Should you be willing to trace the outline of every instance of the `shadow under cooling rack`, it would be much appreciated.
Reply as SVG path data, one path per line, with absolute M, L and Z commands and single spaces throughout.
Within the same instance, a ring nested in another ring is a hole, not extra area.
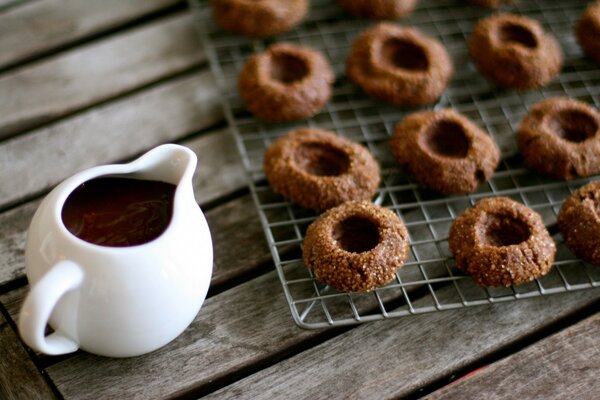
M 429 109 L 453 108 L 467 116 L 492 135 L 501 148 L 502 160 L 493 177 L 473 194 L 461 196 L 443 196 L 421 188 L 395 164 L 387 144 L 396 124 L 414 109 L 402 110 L 371 100 L 345 77 L 345 61 L 353 39 L 373 22 L 350 17 L 331 0 L 315 0 L 311 2 L 311 11 L 304 24 L 289 32 L 269 40 L 252 40 L 224 32 L 214 23 L 209 0 L 191 0 L 202 41 L 217 83 L 221 91 L 225 113 L 238 145 L 256 205 L 293 318 L 301 327 L 312 328 L 353 324 L 402 316 L 527 298 L 600 286 L 600 269 L 576 259 L 565 246 L 556 228 L 556 216 L 564 199 L 579 187 L 594 178 L 564 182 L 542 177 L 529 170 L 517 154 L 514 132 L 530 106 L 541 99 L 557 96 L 567 96 L 600 106 L 600 68 L 582 55 L 573 35 L 573 28 L 588 1 L 550 2 L 542 0 L 522 0 L 503 9 L 536 19 L 561 42 L 565 60 L 561 75 L 546 87 L 526 92 L 505 91 L 495 88 L 479 75 L 468 59 L 466 41 L 475 22 L 493 11 L 472 6 L 461 0 L 421 0 L 413 14 L 399 23 L 413 26 L 441 41 L 451 54 L 455 69 L 453 78 L 443 97 Z M 391 283 L 370 293 L 342 293 L 317 281 L 301 261 L 302 243 L 306 228 L 316 217 L 315 213 L 291 204 L 270 189 L 261 170 L 264 150 L 276 139 L 293 129 L 307 126 L 328 129 L 366 146 L 382 166 L 382 180 L 375 202 L 395 211 L 405 223 L 410 234 L 411 248 L 410 258 Z M 448 248 L 448 230 L 454 218 L 479 199 L 491 196 L 506 196 L 523 203 L 540 213 L 557 243 L 556 263 L 550 273 L 530 283 L 507 288 L 484 289 L 477 286 L 456 268 Z M 323 111 L 309 120 L 291 123 L 264 123 L 246 112 L 235 86 L 240 69 L 249 56 L 276 42 L 285 41 L 312 47 L 322 51 L 331 62 L 337 76 L 332 99 Z

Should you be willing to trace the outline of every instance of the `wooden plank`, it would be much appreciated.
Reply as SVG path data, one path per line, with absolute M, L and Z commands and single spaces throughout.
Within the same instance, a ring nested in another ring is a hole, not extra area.
M 257 399 L 336 398 L 373 399 L 396 398 L 408 395 L 444 376 L 449 374 L 532 332 L 549 324 L 596 300 L 600 290 L 588 290 L 502 304 L 428 314 L 369 324 L 357 328 L 282 362 L 239 381 L 214 393 L 206 398 L 225 399 L 240 398 Z M 67 382 L 67 371 L 61 371 L 60 376 L 55 376 L 67 392 L 76 393 Z M 271 330 L 264 330 L 266 337 L 277 334 Z M 78 364 L 84 370 L 84 364 Z
M 103 399 L 118 398 L 139 399 L 172 397 L 214 381 L 256 364 L 317 334 L 317 332 L 299 329 L 292 321 L 275 273 L 270 273 L 208 299 L 193 323 L 181 336 L 165 347 L 150 354 L 130 359 L 111 359 L 82 353 L 52 366 L 47 369 L 50 377 L 65 398 L 90 399 Z
M 496 399 L 563 399 L 567 396 L 573 399 L 589 399 L 598 398 L 600 391 L 600 349 L 600 312 L 573 326 L 532 345 L 532 346 L 491 365 L 430 395 L 426 399 L 470 399 L 479 398 L 491 400 Z
M 257 264 L 269 260 L 268 251 L 264 240 L 257 240 L 263 236 L 259 221 L 249 195 L 248 195 L 207 212 L 207 217 L 213 236 L 215 255 L 215 273 L 212 283 L 222 283 L 226 280 L 238 275 Z M 197 200 L 202 204 L 240 189 L 247 184 L 239 158 L 235 156 L 235 146 L 231 137 L 226 131 L 218 130 L 181 143 L 197 153 L 200 160 L 194 176 L 194 186 Z M 26 230 L 39 203 L 37 199 L 0 215 L 0 281 L 0 286 L 20 277 L 24 276 L 24 253 Z M 142 146 L 149 138 L 140 137 L 135 143 Z M 230 245 L 234 240 L 236 245 L 233 250 Z M 219 180 L 214 178 L 219 172 Z M 103 152 L 98 148 L 98 154 Z
M 6 293 L 0 295 L 0 303 L 7 311 L 9 316 L 14 322 L 18 321 L 18 316 L 25 297 L 29 289 L 27 285 L 12 290 Z
M 204 71 L 172 80 L 152 88 L 90 110 L 59 122 L 0 143 L 0 208 L 47 190 L 75 172 L 93 166 L 130 158 L 160 143 L 174 141 L 215 124 L 222 119 L 222 112 L 218 102 L 218 95 L 210 72 Z M 201 145 L 215 148 L 206 150 L 198 148 L 202 172 L 210 162 L 218 162 L 212 170 L 223 167 L 233 161 L 237 151 L 229 138 L 222 138 L 224 134 L 216 134 Z M 239 179 L 239 173 L 228 168 L 224 185 Z M 202 184 L 219 183 L 208 175 L 202 178 Z M 210 200 L 210 192 L 202 190 L 200 200 Z M 221 159 L 216 159 L 222 150 L 228 153 Z M 213 195 L 220 196 L 222 192 L 217 191 Z
M 123 94 L 155 81 L 186 70 L 201 63 L 204 58 L 193 25 L 193 19 L 191 13 L 180 13 L 132 30 L 120 35 L 89 44 L 13 71 L 0 77 L 0 93 L 4 94 L 0 99 L 0 138 L 33 128 L 84 108 Z
M 229 281 L 243 274 L 254 270 L 259 266 L 272 261 L 265 237 L 253 202 L 249 194 L 211 210 L 206 213 L 213 241 L 214 253 L 214 267 L 211 285 L 218 285 Z
M 54 394 L 28 355 L 17 335 L 2 314 L 0 312 L 0 347 L 1 351 L 0 362 L 0 398 L 5 400 L 28 399 L 51 399 L 55 398 Z
M 197 139 L 185 141 L 181 143 L 194 151 L 198 158 L 198 165 L 193 180 L 196 199 L 201 204 L 213 201 L 236 190 L 247 187 L 246 177 L 238 151 L 233 137 L 228 129 L 222 129 L 208 133 Z M 255 209 L 254 205 L 246 204 L 246 210 L 234 210 L 237 212 L 253 214 Z M 221 109 L 212 113 L 210 118 L 215 119 L 221 117 Z M 199 109 L 204 107 L 199 103 L 194 113 L 200 114 Z M 214 102 L 216 98 L 211 98 L 209 102 Z
M 111 0 L 98 1 L 72 0 L 46 0 L 32 2 L 0 14 L 0 68 L 15 64 L 37 55 L 110 30 L 134 20 L 176 4 L 180 0 L 131 0 L 127 1 Z M 0 9 L 4 2 L 0 1 Z
M 0 252 L 0 286 L 24 276 L 25 272 L 25 266 L 24 253 L 26 232 L 34 212 L 39 204 L 39 201 L 35 201 L 15 209 L 6 213 L 0 214 Z

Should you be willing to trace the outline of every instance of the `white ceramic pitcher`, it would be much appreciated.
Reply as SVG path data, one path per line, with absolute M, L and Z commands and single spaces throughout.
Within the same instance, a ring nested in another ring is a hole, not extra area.
M 95 167 L 79 173 L 61 183 L 43 201 L 36 212 L 29 228 L 26 249 L 26 271 L 31 289 L 24 303 L 19 322 L 20 335 L 28 345 L 41 352 L 54 355 L 72 352 L 79 348 L 95 354 L 116 357 L 135 356 L 155 350 L 177 337 L 195 318 L 205 298 L 211 278 L 213 257 L 211 236 L 204 216 L 194 198 L 192 179 L 196 164 L 196 155 L 190 150 L 181 146 L 169 144 L 157 147 L 131 163 Z M 167 228 L 158 238 L 140 245 L 125 247 L 106 247 L 84 241 L 68 231 L 61 218 L 61 212 L 68 195 L 83 183 L 94 178 L 109 176 L 161 181 L 176 185 L 172 218 Z M 55 332 L 45 336 L 47 322 Z

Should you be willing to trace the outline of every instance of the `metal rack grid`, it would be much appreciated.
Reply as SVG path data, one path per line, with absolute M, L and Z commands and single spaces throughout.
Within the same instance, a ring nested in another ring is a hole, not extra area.
M 310 15 L 300 27 L 273 39 L 252 40 L 224 32 L 213 21 L 209 0 L 191 0 L 204 48 L 222 95 L 224 111 L 237 142 L 255 202 L 293 318 L 301 327 L 312 328 L 353 324 L 407 315 L 521 299 L 600 286 L 600 269 L 576 259 L 564 245 L 556 227 L 556 216 L 564 199 L 577 188 L 593 179 L 589 178 L 565 182 L 542 177 L 528 169 L 517 154 L 514 132 L 530 106 L 541 99 L 554 96 L 567 96 L 600 106 L 600 68 L 582 55 L 573 35 L 573 27 L 588 1 L 550 2 L 542 0 L 523 0 L 502 9 L 535 18 L 561 42 L 566 60 L 560 76 L 546 87 L 526 92 L 504 91 L 493 87 L 475 70 L 468 57 L 466 40 L 475 22 L 493 11 L 471 6 L 460 0 L 420 0 L 414 14 L 400 23 L 418 27 L 421 31 L 440 40 L 451 54 L 455 67 L 454 77 L 441 100 L 427 108 L 437 109 L 451 107 L 467 116 L 489 132 L 500 146 L 503 158 L 494 176 L 471 195 L 443 196 L 421 188 L 394 163 L 387 143 L 396 123 L 415 109 L 402 110 L 371 100 L 349 81 L 344 72 L 345 60 L 353 39 L 373 22 L 350 17 L 331 0 L 312 0 Z M 306 228 L 317 215 L 292 204 L 270 190 L 262 171 L 263 154 L 268 145 L 291 130 L 303 126 L 326 128 L 366 146 L 381 164 L 382 180 L 375 202 L 393 210 L 400 216 L 409 230 L 411 245 L 410 257 L 393 282 L 370 293 L 342 293 L 317 281 L 301 261 L 301 246 Z M 540 213 L 558 245 L 555 266 L 549 274 L 530 283 L 507 288 L 480 288 L 456 268 L 448 248 L 448 230 L 454 218 L 480 198 L 500 195 L 510 197 L 525 204 Z M 321 50 L 333 64 L 337 77 L 332 100 L 321 113 L 306 121 L 290 123 L 263 123 L 246 111 L 236 89 L 237 74 L 250 54 L 264 50 L 275 41 L 287 41 Z

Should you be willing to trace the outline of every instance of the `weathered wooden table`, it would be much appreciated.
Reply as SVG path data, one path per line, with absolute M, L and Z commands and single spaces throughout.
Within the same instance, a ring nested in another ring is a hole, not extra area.
M 198 40 L 187 4 L 174 0 L 86 1 L 82 0 L 0 0 L 0 398 L 146 398 L 384 398 L 429 396 L 436 398 L 600 398 L 600 291 L 596 289 L 519 301 L 408 317 L 343 328 L 303 331 L 292 321 L 248 190 L 235 144 L 226 129 L 216 89 Z M 24 242 L 28 223 L 42 196 L 55 185 L 78 170 L 97 165 L 128 160 L 165 141 L 181 143 L 197 153 L 200 161 L 194 180 L 196 196 L 208 218 L 215 244 L 215 265 L 209 297 L 193 324 L 176 340 L 152 354 L 130 359 L 108 359 L 81 352 L 55 358 L 34 353 L 20 341 L 15 325 L 28 287 L 24 272 Z

